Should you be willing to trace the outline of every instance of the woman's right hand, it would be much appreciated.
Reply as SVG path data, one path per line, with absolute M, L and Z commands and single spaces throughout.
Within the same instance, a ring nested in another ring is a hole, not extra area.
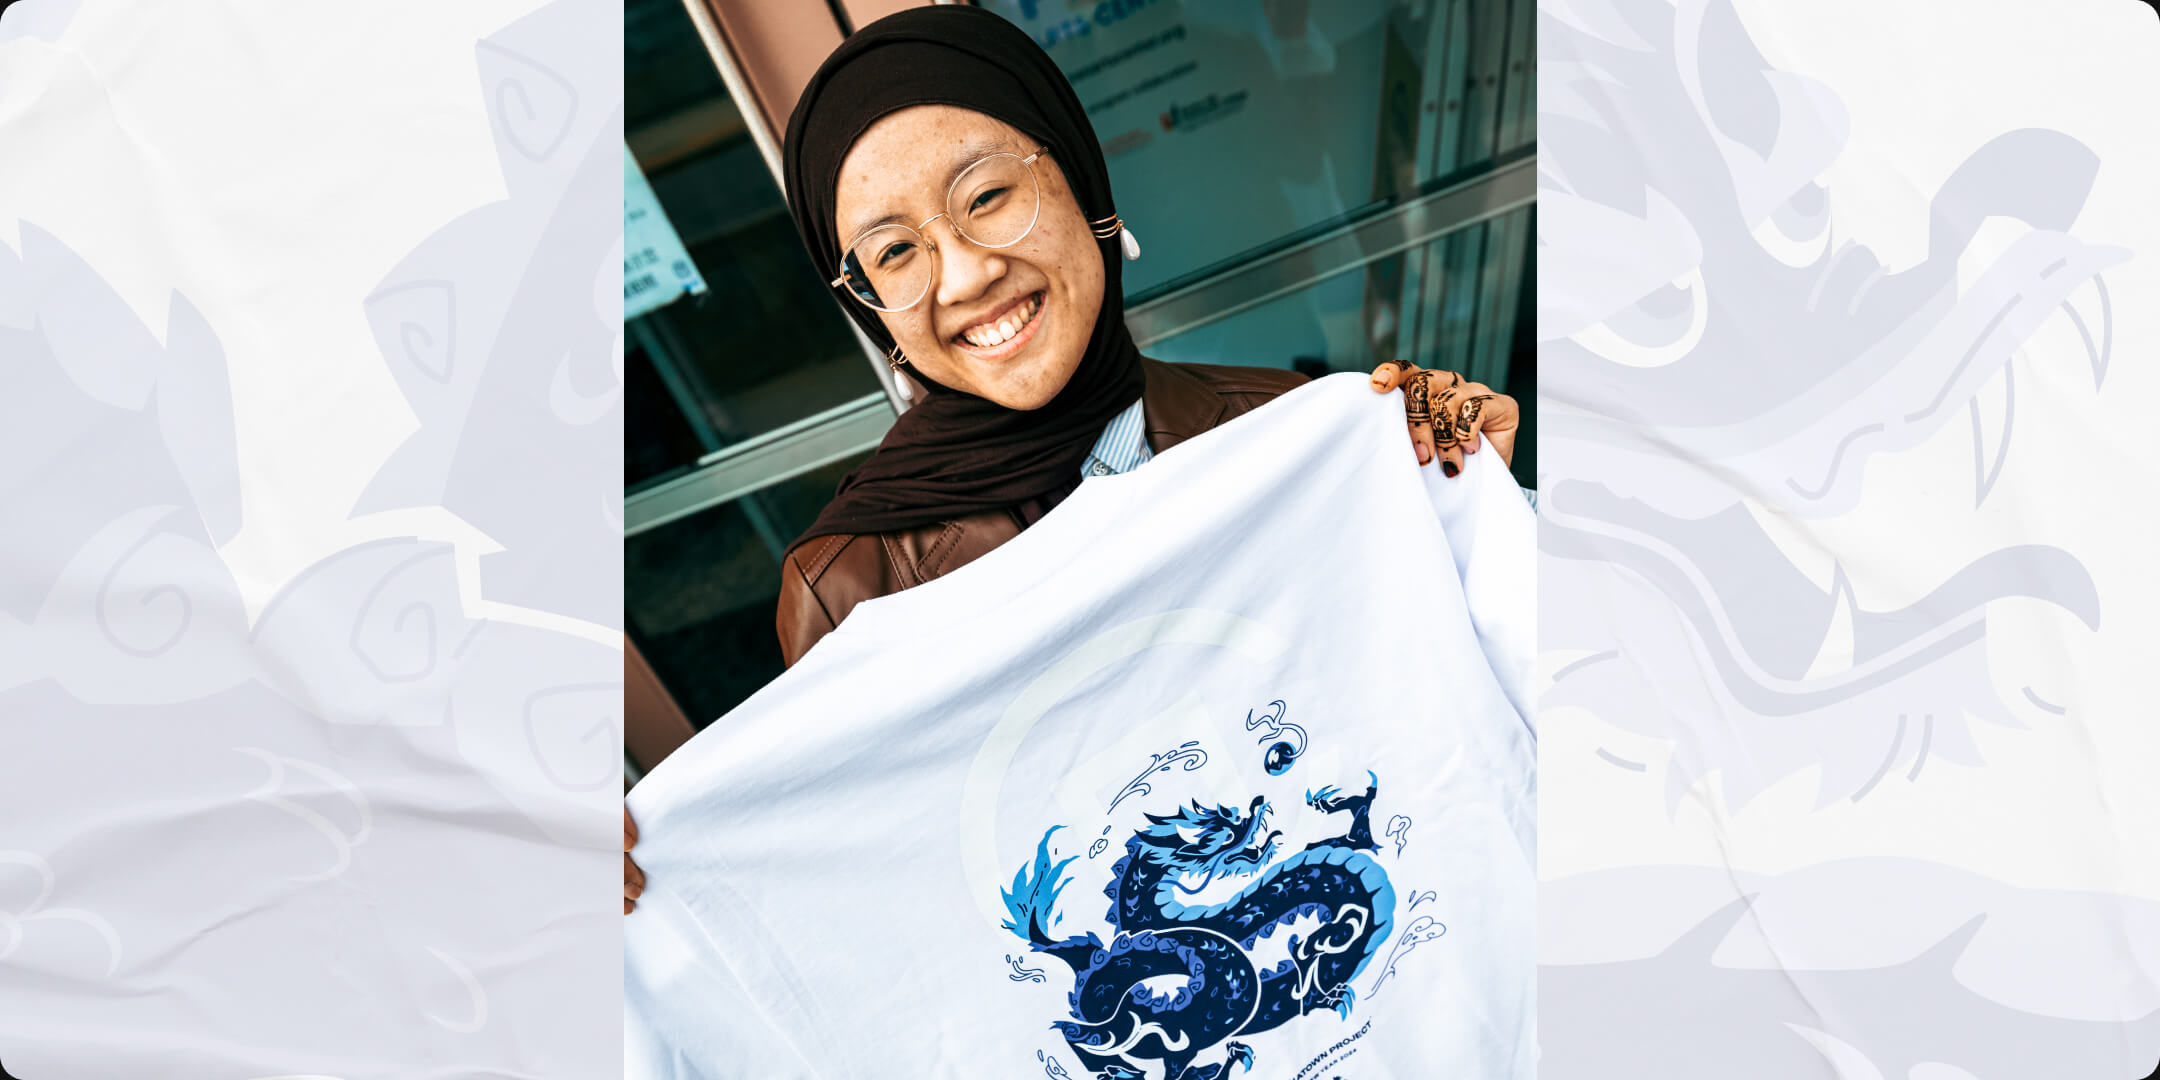
M 624 877 L 624 914 L 628 915 L 635 907 L 635 901 L 642 893 L 645 881 L 642 871 L 632 859 L 629 853 L 636 843 L 637 835 L 636 827 L 625 806 L 624 815 L 623 871 Z
M 1444 474 L 1451 478 L 1460 474 L 1466 454 L 1478 452 L 1481 436 L 1498 451 L 1504 464 L 1512 465 L 1512 453 L 1521 422 L 1520 408 L 1513 397 L 1496 393 L 1483 384 L 1467 381 L 1460 373 L 1428 369 L 1400 359 L 1379 364 L 1372 376 L 1373 391 L 1386 394 L 1400 387 L 1403 391 L 1410 436 L 1420 467 L 1438 460 Z

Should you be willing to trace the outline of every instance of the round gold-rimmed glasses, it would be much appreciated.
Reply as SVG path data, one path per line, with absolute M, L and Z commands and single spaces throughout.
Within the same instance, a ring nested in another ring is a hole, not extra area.
M 946 194 L 945 210 L 914 227 L 891 223 L 871 227 L 849 243 L 843 253 L 840 275 L 830 282 L 872 309 L 893 313 L 914 307 L 928 294 L 935 278 L 937 245 L 921 231 L 940 218 L 947 218 L 955 232 L 981 248 L 1006 248 L 1020 241 L 1032 230 L 1040 211 L 1040 185 L 1032 162 L 1050 151 L 1040 146 L 1026 157 L 1011 153 L 993 153 L 971 164 L 954 179 Z

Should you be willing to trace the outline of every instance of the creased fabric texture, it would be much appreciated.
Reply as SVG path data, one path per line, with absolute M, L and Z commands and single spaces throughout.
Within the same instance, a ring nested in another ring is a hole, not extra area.
M 1535 733 L 1523 709 L 1530 691 L 1533 518 L 1495 452 L 1474 454 L 1460 479 L 1419 468 L 1402 440 L 1400 396 L 1373 395 L 1360 375 L 1339 375 L 1298 389 L 1127 474 L 1094 478 L 1016 540 L 944 578 L 864 604 L 788 673 L 700 734 L 630 793 L 649 888 L 625 926 L 626 1076 L 641 1078 L 1120 1075 L 1255 1065 L 1254 1075 L 1529 1077 L 1532 1073 Z
M 0 11 L 0 1074 L 30 1080 L 591 1080 L 617 1068 L 620 953 L 614 891 L 623 697 L 621 272 L 622 6 L 596 1 L 412 5 L 389 16 L 330 6 L 27 0 Z
M 1548 659 L 1540 942 L 1541 1075 L 1551 1080 L 1829 1075 L 1925 1080 L 2151 1076 L 2160 1051 L 2160 726 L 2152 722 L 2150 658 L 2160 651 L 2160 588 L 2147 531 L 2124 524 L 2160 485 L 2160 447 L 2150 438 L 2160 249 L 2160 152 L 2149 103 L 2160 99 L 2160 18 L 2145 4 L 1966 4 L 1948 21 L 1864 1 L 1552 0 L 1538 5 L 1538 323 L 1541 648 Z

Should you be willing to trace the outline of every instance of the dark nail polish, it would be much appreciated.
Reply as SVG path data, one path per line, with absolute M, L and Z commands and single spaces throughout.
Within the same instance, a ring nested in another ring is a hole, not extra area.
M 1452 461 L 1443 461 L 1442 468 L 1445 475 L 1451 478 L 1457 476 L 1460 470 L 1458 465 Z

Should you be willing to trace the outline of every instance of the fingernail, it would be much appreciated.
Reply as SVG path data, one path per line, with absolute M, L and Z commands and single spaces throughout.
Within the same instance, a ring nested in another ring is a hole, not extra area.
M 634 900 L 641 897 L 643 889 L 641 884 L 633 883 L 626 887 L 626 894 L 630 899 Z
M 1460 470 L 1458 465 L 1451 460 L 1442 462 L 1442 469 L 1445 475 L 1452 478 L 1458 475 Z

